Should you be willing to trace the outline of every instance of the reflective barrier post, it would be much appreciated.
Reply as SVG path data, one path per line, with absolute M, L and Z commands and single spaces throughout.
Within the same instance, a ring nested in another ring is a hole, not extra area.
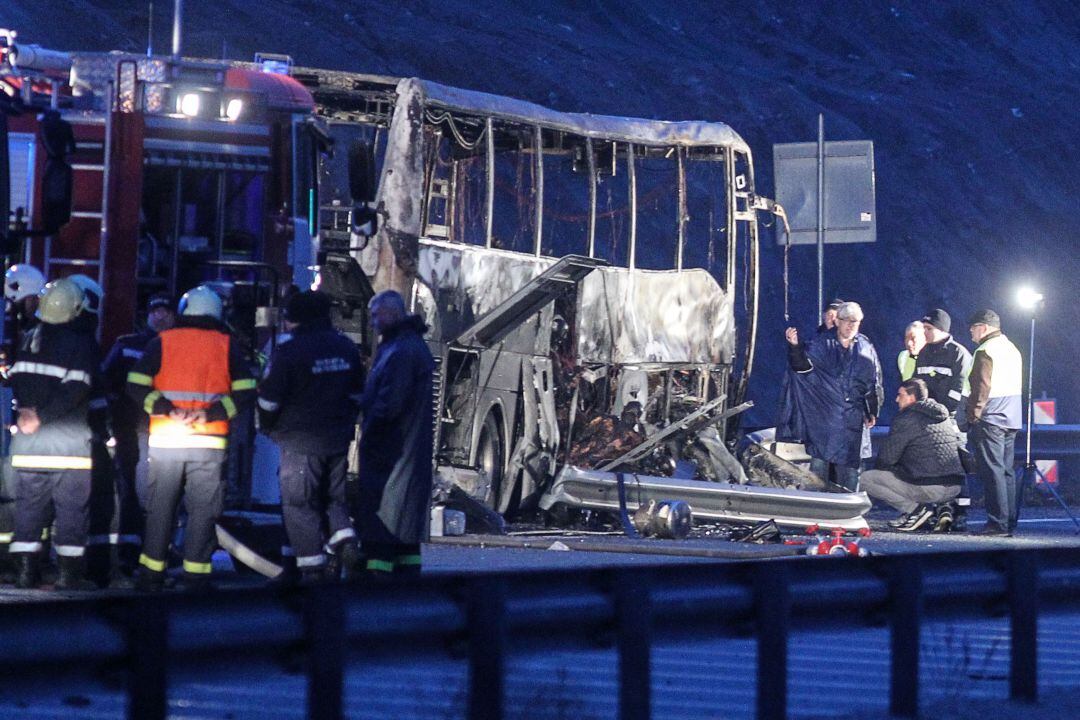
M 757 720 L 786 720 L 788 671 L 787 673 L 788 638 L 790 626 L 790 600 L 787 569 L 782 563 L 764 563 L 754 568 L 754 586 L 758 642 L 757 649 Z
M 618 640 L 619 668 L 619 720 L 648 720 L 651 716 L 651 651 L 652 629 L 651 604 L 648 576 L 640 571 L 622 571 L 615 572 L 615 605 Z
M 343 677 L 345 654 L 345 647 L 343 586 L 339 584 L 325 584 L 306 589 L 304 618 L 307 643 L 307 703 L 308 717 L 314 720 L 340 720 L 343 716 Z
M 890 712 L 894 716 L 915 718 L 918 713 L 919 683 L 919 656 L 922 609 L 922 570 L 920 560 L 912 557 L 898 557 L 891 562 L 889 587 L 890 591 L 891 661 Z
M 168 622 L 167 599 L 159 597 L 133 599 L 127 612 L 128 685 L 127 690 L 128 698 L 127 717 L 131 720 L 165 720 L 167 712 L 167 679 L 168 651 L 167 640 Z
M 1017 552 L 1010 555 L 1008 562 L 1008 598 L 1010 609 L 1011 631 L 1010 658 L 1010 698 L 1035 702 L 1038 695 L 1037 672 L 1038 574 L 1034 559 L 1030 554 Z
M 468 620 L 469 644 L 469 685 L 468 720 L 501 720 L 503 713 L 503 702 L 505 678 L 506 629 L 505 624 L 505 581 L 495 578 L 478 578 L 469 582 Z

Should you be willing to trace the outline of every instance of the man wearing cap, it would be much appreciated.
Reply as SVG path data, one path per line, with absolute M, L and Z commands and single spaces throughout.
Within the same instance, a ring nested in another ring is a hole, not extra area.
M 816 330 L 818 334 L 826 333 L 836 328 L 837 313 L 840 307 L 844 304 L 843 300 L 837 298 L 830 301 L 828 305 L 822 310 L 821 323 Z
M 121 535 L 141 542 L 144 519 L 141 499 L 145 497 L 147 470 L 149 419 L 146 413 L 130 399 L 126 391 L 128 373 L 141 358 L 150 342 L 160 333 L 172 328 L 176 320 L 175 306 L 171 297 L 163 292 L 151 296 L 148 301 L 145 327 L 138 332 L 122 336 L 116 340 L 102 366 L 102 372 L 111 414 L 112 433 L 115 441 L 115 460 L 120 507 Z M 125 569 L 136 566 L 138 553 L 128 557 L 132 545 L 127 543 L 121 558 Z
M 777 439 L 804 442 L 811 459 L 810 470 L 824 480 L 830 480 L 851 491 L 857 491 L 861 459 L 869 456 L 869 429 L 876 423 L 883 397 L 880 365 L 876 351 L 868 338 L 859 331 L 864 312 L 856 302 L 846 302 L 838 309 L 836 329 L 818 334 L 803 347 L 795 327 L 785 331 L 790 372 L 785 377 L 780 420 L 777 429 Z
M 925 345 L 918 354 L 915 364 L 915 377 L 923 380 L 927 386 L 929 397 L 947 408 L 954 418 L 963 397 L 968 394 L 967 379 L 971 366 L 971 354 L 950 335 L 951 318 L 944 309 L 934 308 L 921 319 L 925 335 Z
M 965 415 L 969 444 L 976 461 L 977 475 L 984 485 L 988 519 L 987 524 L 978 534 L 1008 536 L 1015 530 L 1017 519 L 1017 491 L 1014 467 L 1016 434 L 1022 425 L 1022 358 L 1018 349 L 1001 333 L 999 315 L 992 310 L 984 309 L 975 313 L 969 320 L 970 335 L 977 346 L 973 356 L 969 378 L 970 392 Z
M 281 451 L 280 480 L 284 526 L 302 579 L 307 583 L 327 578 L 325 547 L 338 556 L 344 569 L 349 573 L 359 570 L 359 554 L 346 500 L 347 451 L 354 434 L 363 390 L 360 356 L 355 344 L 331 326 L 331 300 L 324 292 L 308 291 L 293 295 L 286 306 L 285 323 L 291 338 L 274 349 L 266 375 L 259 387 L 258 405 L 260 428 L 277 443 Z

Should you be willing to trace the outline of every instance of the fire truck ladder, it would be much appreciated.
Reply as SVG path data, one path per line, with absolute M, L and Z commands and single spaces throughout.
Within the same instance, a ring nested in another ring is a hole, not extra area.
M 90 161 L 72 163 L 73 184 L 76 188 L 83 184 L 93 187 L 99 183 L 102 189 L 99 198 L 99 202 L 87 207 L 72 207 L 71 219 L 86 219 L 99 221 L 100 235 L 97 258 L 82 258 L 58 257 L 53 255 L 53 245 L 54 235 L 46 236 L 44 243 L 43 273 L 47 278 L 52 277 L 51 273 L 53 265 L 75 266 L 82 272 L 95 278 L 100 285 L 104 286 L 103 265 L 102 259 L 106 241 L 106 223 L 109 174 L 107 163 L 110 151 L 111 127 L 111 116 L 106 115 L 103 141 L 87 140 L 76 141 L 77 152 L 84 156 L 89 156 Z M 84 182 L 83 177 L 100 175 L 101 176 Z M 94 162 L 100 153 L 100 162 Z

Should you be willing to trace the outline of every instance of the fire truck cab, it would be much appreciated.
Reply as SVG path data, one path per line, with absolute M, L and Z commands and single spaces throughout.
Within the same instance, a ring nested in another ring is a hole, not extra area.
M 316 174 L 324 137 L 314 118 L 311 93 L 272 62 L 267 73 L 262 66 L 121 53 L 65 53 L 19 43 L 14 32 L 0 30 L 0 96 L 8 113 L 6 147 L 9 151 L 11 212 L 16 226 L 7 236 L 9 262 L 32 262 L 50 279 L 78 272 L 97 278 L 105 292 L 101 331 L 103 347 L 131 329 L 148 295 L 164 291 L 175 297 L 201 282 L 216 283 L 226 296 L 235 329 L 256 343 L 256 325 L 269 325 L 270 316 L 254 309 L 273 305 L 288 284 L 307 287 L 313 279 L 312 239 L 317 231 Z M 59 141 L 49 129 L 59 127 Z

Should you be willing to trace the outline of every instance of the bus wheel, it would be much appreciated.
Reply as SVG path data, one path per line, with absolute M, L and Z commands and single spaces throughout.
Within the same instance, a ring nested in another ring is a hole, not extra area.
M 505 470 L 505 445 L 500 424 L 496 412 L 488 413 L 481 428 L 477 448 L 477 468 L 484 472 L 489 481 L 487 489 L 483 496 L 479 498 L 486 506 L 497 509 L 498 502 L 501 496 Z

